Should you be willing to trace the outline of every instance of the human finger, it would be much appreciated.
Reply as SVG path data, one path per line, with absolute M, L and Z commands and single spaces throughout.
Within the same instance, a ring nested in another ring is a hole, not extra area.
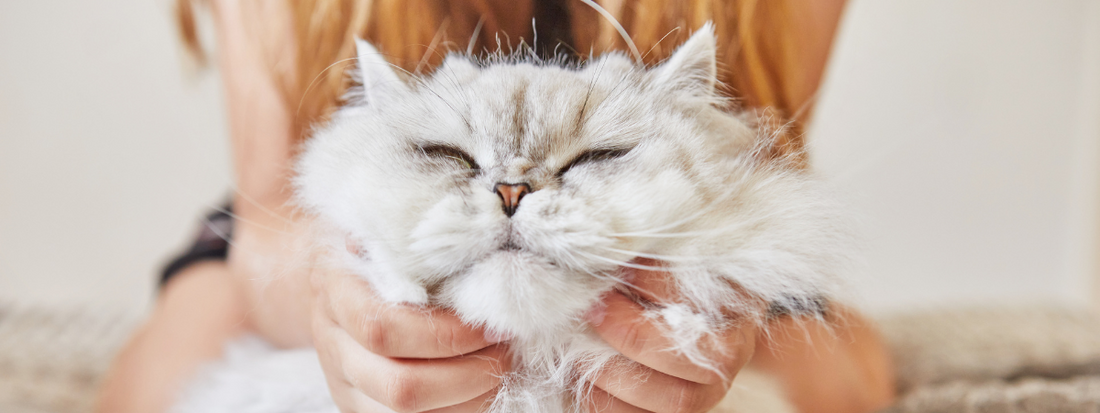
M 500 341 L 503 337 L 487 337 L 484 329 L 471 327 L 465 324 L 452 312 L 386 302 L 376 295 L 367 281 L 356 275 L 343 271 L 333 270 L 322 276 L 317 287 L 327 315 L 345 330 L 362 346 L 371 352 L 382 356 L 405 358 L 446 358 L 477 351 Z
M 676 345 L 665 333 L 658 321 L 645 315 L 643 307 L 621 293 L 613 290 L 603 301 L 606 306 L 599 315 L 589 317 L 589 321 L 596 333 L 613 348 L 629 359 L 668 375 L 699 383 L 712 384 L 719 383 L 731 376 L 747 362 L 754 350 L 756 329 L 753 324 L 728 327 L 715 342 L 723 348 L 703 348 L 716 363 L 714 368 L 701 367 L 684 355 L 671 351 Z
M 661 270 L 662 262 L 646 258 L 636 258 L 631 265 L 622 268 L 622 278 L 628 291 L 649 302 L 665 304 L 676 302 L 680 295 L 675 280 L 669 272 Z
M 378 402 L 368 397 L 355 387 L 344 376 L 340 364 L 339 359 L 330 346 L 316 346 L 320 363 L 326 379 L 326 383 L 334 403 L 342 413 L 393 413 L 390 409 Z
M 616 398 L 599 388 L 592 388 L 587 399 L 587 411 L 591 413 L 652 413 L 632 405 Z
M 390 409 L 378 402 L 371 399 L 345 381 L 337 380 L 330 380 L 328 384 L 330 392 L 334 402 L 340 411 L 344 413 L 393 413 Z
M 455 405 L 432 410 L 424 413 L 474 413 L 487 411 L 498 392 L 499 387 L 468 401 Z
M 678 285 L 677 278 L 667 271 L 662 270 L 664 264 L 655 260 L 644 258 L 637 258 L 628 266 L 622 268 L 622 274 L 623 286 L 626 293 L 641 301 L 662 305 L 667 305 L 683 302 L 683 295 Z M 763 301 L 753 296 L 736 284 L 732 284 L 731 288 L 735 293 L 735 299 L 744 301 L 744 308 L 750 311 L 754 308 L 762 310 L 765 305 Z
M 640 410 L 661 413 L 697 413 L 706 411 L 722 400 L 728 390 L 728 386 L 724 383 L 704 384 L 682 379 L 662 373 L 636 363 L 626 362 L 611 364 L 596 375 L 592 382 L 594 386 L 621 402 Z M 618 408 L 626 411 L 631 411 L 624 406 Z M 609 401 L 612 406 L 616 405 L 616 401 Z
M 329 380 L 344 380 L 370 398 L 398 412 L 420 412 L 463 403 L 491 390 L 500 384 L 502 373 L 510 367 L 510 360 L 503 345 L 494 345 L 467 355 L 443 359 L 402 359 L 385 357 L 370 352 L 361 347 L 347 332 L 324 317 L 318 317 L 315 322 L 314 333 L 319 354 Z

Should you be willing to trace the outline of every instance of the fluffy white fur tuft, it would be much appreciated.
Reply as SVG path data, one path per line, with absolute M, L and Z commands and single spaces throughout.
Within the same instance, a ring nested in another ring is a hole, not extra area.
M 247 337 L 229 344 L 223 361 L 207 366 L 199 374 L 200 379 L 182 395 L 181 401 L 172 409 L 171 413 L 195 412 L 218 413 L 338 413 L 339 411 L 329 396 L 316 351 L 308 349 L 281 351 L 275 349 L 257 337 Z

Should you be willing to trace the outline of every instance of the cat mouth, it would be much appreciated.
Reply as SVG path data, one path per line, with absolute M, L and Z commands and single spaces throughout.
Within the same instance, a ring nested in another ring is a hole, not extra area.
M 516 241 L 517 235 L 514 229 L 510 228 L 505 234 L 504 241 L 500 244 L 499 250 L 504 251 L 517 251 L 523 249 Z
M 516 241 L 514 235 L 512 235 L 505 238 L 496 251 L 496 253 L 501 254 L 514 255 L 518 257 L 525 257 L 525 259 L 538 261 L 556 269 L 559 266 L 556 261 L 548 257 L 544 257 L 536 252 L 522 246 Z

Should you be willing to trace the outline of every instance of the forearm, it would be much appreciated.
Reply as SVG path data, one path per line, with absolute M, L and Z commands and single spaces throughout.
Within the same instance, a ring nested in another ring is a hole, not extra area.
M 284 204 L 289 194 L 288 179 L 291 173 L 291 158 L 297 134 L 295 127 L 295 114 L 283 94 L 282 78 L 294 75 L 280 71 L 276 63 L 293 61 L 294 39 L 285 2 L 245 2 L 234 0 L 218 0 L 210 2 L 218 41 L 218 66 L 224 89 L 238 196 L 234 204 L 237 212 L 246 215 L 252 209 L 271 209 Z
M 311 318 L 312 288 L 309 281 L 314 271 L 321 271 L 316 260 L 308 252 L 309 237 L 294 235 L 268 238 L 260 231 L 237 231 L 235 235 L 240 235 L 235 244 L 239 247 L 231 251 L 230 262 L 239 283 L 243 286 L 250 324 L 257 333 L 276 346 L 284 348 L 304 347 L 312 344 Z M 278 251 L 285 256 L 276 257 L 258 251 Z M 285 229 L 295 235 L 292 228 Z
M 871 323 L 850 309 L 840 308 L 833 317 L 838 321 L 827 325 L 817 321 L 798 322 L 790 318 L 776 320 L 770 328 L 769 334 L 761 336 L 751 365 L 772 375 L 780 380 L 795 406 L 803 413 L 859 413 L 876 411 L 891 404 L 895 396 L 895 381 L 893 368 L 886 346 Z
M 221 262 L 210 261 L 194 264 L 176 275 L 162 290 L 153 314 L 122 350 L 111 367 L 102 387 L 95 411 L 100 413 L 157 412 L 165 411 L 188 382 L 201 364 L 221 356 L 226 341 L 248 330 L 242 296 L 233 278 L 229 276 L 227 266 Z
M 290 12 L 284 2 L 243 2 L 232 0 L 215 0 L 210 3 L 218 38 L 219 68 L 224 86 L 236 180 L 233 205 L 236 218 L 229 266 L 243 289 L 248 316 L 257 332 L 270 342 L 281 347 L 297 347 L 310 345 L 309 304 L 310 300 L 309 269 L 315 265 L 305 253 L 312 248 L 304 243 L 310 239 L 297 231 L 304 226 L 291 219 L 297 214 L 289 204 L 294 147 L 298 133 L 293 108 L 283 95 L 285 79 L 293 78 L 292 66 L 284 63 L 294 61 L 294 35 Z

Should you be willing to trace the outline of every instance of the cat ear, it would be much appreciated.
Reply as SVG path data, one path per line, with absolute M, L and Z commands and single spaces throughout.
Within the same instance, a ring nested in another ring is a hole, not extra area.
M 707 96 L 713 95 L 717 81 L 716 56 L 716 41 L 713 23 L 707 22 L 701 27 L 664 62 L 655 69 L 657 82 L 677 90 L 683 90 L 693 94 Z
M 377 102 L 386 100 L 387 96 L 397 93 L 407 92 L 409 88 L 393 69 L 391 65 L 377 49 L 367 41 L 356 38 L 357 54 L 359 75 L 363 90 L 361 98 L 362 103 L 373 104 Z

